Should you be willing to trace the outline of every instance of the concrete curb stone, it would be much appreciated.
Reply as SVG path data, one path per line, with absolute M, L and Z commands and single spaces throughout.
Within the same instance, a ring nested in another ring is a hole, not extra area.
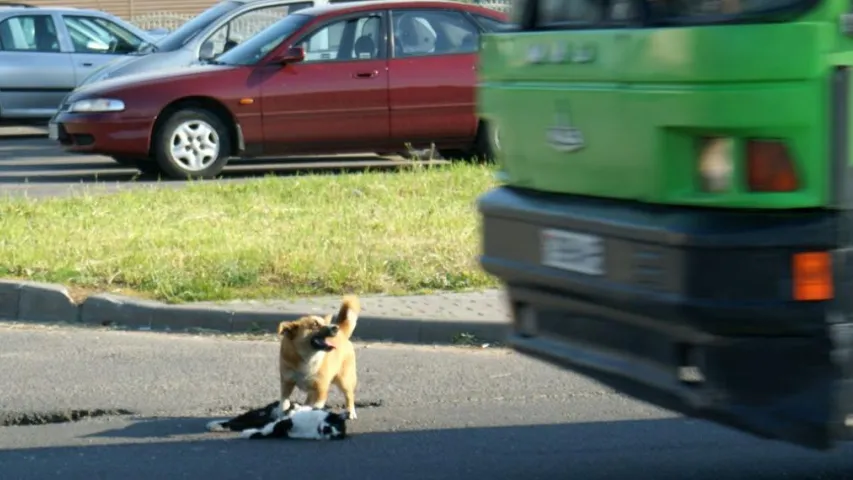
M 78 307 L 76 303 L 71 297 L 67 288 L 61 285 L 32 282 L 21 282 L 18 291 L 18 299 L 17 318 L 25 318 L 31 321 L 40 323 L 63 322 L 73 322 L 77 320 L 78 314 Z
M 20 293 L 20 286 L 19 282 L 4 280 L 0 280 L 0 318 L 13 319 L 18 319 L 18 313 Z
M 0 141 L 5 140 L 22 140 L 36 138 L 48 138 L 48 133 L 45 122 L 45 126 L 25 125 L 8 125 L 0 124 Z
M 91 325 L 110 326 L 118 325 L 136 328 L 143 328 L 150 329 L 154 323 L 155 312 L 160 302 L 149 301 L 111 294 L 96 294 L 88 297 L 80 306 L 80 314 L 78 319 L 80 323 Z
M 45 323 L 63 323 L 123 327 L 131 329 L 169 331 L 183 331 L 199 329 L 231 333 L 274 333 L 281 321 L 291 321 L 308 314 L 336 313 L 341 297 L 319 297 L 292 301 L 205 303 L 171 305 L 160 302 L 106 293 L 91 295 L 79 305 L 72 299 L 66 287 L 60 285 L 21 281 L 0 280 L 0 320 Z M 510 328 L 505 301 L 496 291 L 486 292 L 399 297 L 381 296 L 365 296 L 362 300 L 363 307 L 355 337 L 360 340 L 431 344 L 453 344 L 459 335 L 466 334 L 482 342 L 493 343 L 505 340 Z
M 6 133 L 4 134 L 0 133 L 0 141 L 6 140 L 7 141 L 21 140 L 40 139 L 48 139 L 48 133 L 34 132 L 24 132 L 22 133 Z

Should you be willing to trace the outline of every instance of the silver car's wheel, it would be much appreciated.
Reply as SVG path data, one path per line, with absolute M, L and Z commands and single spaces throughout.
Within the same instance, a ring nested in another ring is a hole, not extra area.
M 185 121 L 179 124 L 171 134 L 170 153 L 172 160 L 184 170 L 195 173 L 206 169 L 218 159 L 220 150 L 220 142 L 219 135 L 213 127 L 205 121 L 199 119 Z

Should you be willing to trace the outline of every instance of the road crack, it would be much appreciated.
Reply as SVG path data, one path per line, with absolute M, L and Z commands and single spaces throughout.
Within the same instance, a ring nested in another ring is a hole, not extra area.
M 16 412 L 17 411 L 0 411 L 0 427 L 17 426 L 33 426 L 76 422 L 86 419 L 101 417 L 134 415 L 134 412 L 124 409 L 70 409 L 68 410 Z

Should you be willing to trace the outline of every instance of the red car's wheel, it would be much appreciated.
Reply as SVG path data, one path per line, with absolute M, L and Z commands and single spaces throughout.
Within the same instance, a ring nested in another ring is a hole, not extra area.
M 478 130 L 473 154 L 480 162 L 490 162 L 494 160 L 496 150 L 500 149 L 500 140 L 498 128 L 486 121 L 481 121 Z
M 497 129 L 485 121 L 481 121 L 479 125 L 474 145 L 470 150 L 448 149 L 442 150 L 441 153 L 447 160 L 452 160 L 490 162 L 494 160 L 495 152 L 500 146 L 500 141 Z
M 187 108 L 173 113 L 158 130 L 153 146 L 153 152 L 159 166 L 169 177 L 182 179 L 197 178 L 212 178 L 219 174 L 225 166 L 231 154 L 231 140 L 229 130 L 221 119 L 210 111 L 199 108 Z

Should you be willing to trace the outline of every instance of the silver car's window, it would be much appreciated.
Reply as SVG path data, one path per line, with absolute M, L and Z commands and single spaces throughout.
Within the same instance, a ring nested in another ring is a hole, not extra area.
M 278 5 L 247 11 L 236 16 L 220 27 L 204 41 L 203 49 L 211 53 L 206 54 L 214 57 L 227 51 L 275 23 L 287 15 L 312 5 L 311 1 L 287 5 Z
M 56 27 L 51 16 L 44 14 L 36 14 L 34 15 L 20 15 L 4 19 L 0 24 L 0 47 L 4 51 L 37 52 L 61 52 Z
M 128 30 L 109 20 L 98 17 L 70 15 L 64 15 L 63 20 L 69 33 L 75 52 L 86 53 L 109 53 L 124 54 L 136 51 L 144 41 Z
M 245 4 L 232 1 L 225 1 L 216 4 L 182 25 L 156 42 L 156 49 L 159 51 L 171 51 L 178 50 L 201 31 L 233 10 Z
M 288 37 L 295 33 L 314 18 L 313 16 L 295 13 L 287 16 L 234 48 L 215 58 L 215 62 L 231 65 L 253 65 L 259 61 Z

